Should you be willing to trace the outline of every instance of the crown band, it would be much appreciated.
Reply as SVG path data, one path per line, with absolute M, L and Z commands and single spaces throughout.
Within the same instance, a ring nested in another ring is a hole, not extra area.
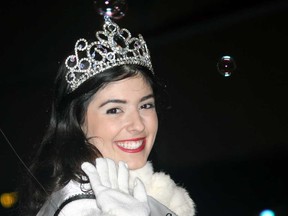
M 137 37 L 131 37 L 131 33 L 126 29 L 120 29 L 118 25 L 112 21 L 109 17 L 105 17 L 105 22 L 103 26 L 103 31 L 96 32 L 96 41 L 90 43 L 85 39 L 81 38 L 76 42 L 73 55 L 68 56 L 65 62 L 66 67 L 68 71 L 66 75 L 66 80 L 72 91 L 76 89 L 84 82 L 95 75 L 113 67 L 126 64 L 134 64 L 146 67 L 153 72 L 153 70 L 150 55 L 146 43 L 141 35 Z

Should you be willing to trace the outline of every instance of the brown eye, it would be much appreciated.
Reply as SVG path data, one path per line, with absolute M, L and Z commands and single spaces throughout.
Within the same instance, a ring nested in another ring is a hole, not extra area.
M 118 108 L 113 108 L 108 110 L 107 109 L 106 114 L 117 114 L 121 112 L 122 112 L 122 110 Z
M 148 103 L 143 105 L 139 108 L 142 109 L 150 109 L 155 108 L 155 105 L 152 103 Z

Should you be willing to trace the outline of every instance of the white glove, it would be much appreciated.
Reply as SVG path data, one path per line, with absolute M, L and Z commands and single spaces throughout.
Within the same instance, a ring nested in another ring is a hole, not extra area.
M 137 178 L 135 181 L 135 185 L 130 195 L 128 187 L 129 178 L 129 174 L 127 166 L 124 162 L 119 162 L 118 169 L 118 174 L 115 163 L 111 159 L 103 158 L 96 158 L 96 167 L 88 162 L 84 162 L 81 167 L 84 172 L 88 175 L 92 189 L 96 197 L 97 205 L 102 211 L 103 215 L 128 216 L 149 216 L 150 210 L 148 203 L 146 191 L 144 185 L 141 180 Z

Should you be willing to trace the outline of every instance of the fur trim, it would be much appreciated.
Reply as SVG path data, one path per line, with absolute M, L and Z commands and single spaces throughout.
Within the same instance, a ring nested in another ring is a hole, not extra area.
M 162 172 L 158 172 L 154 173 L 153 168 L 151 162 L 147 162 L 147 164 L 142 168 L 135 170 L 130 171 L 130 180 L 129 185 L 132 189 L 134 185 L 135 178 L 140 178 L 143 182 L 146 188 L 148 196 L 151 196 L 174 212 L 179 216 L 195 216 L 195 205 L 193 201 L 190 197 L 188 192 L 183 187 L 177 186 L 173 180 L 171 179 L 169 175 Z

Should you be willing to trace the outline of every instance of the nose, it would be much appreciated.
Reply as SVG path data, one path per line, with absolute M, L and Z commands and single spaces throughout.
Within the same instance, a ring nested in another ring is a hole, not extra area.
M 130 114 L 128 118 L 129 118 L 128 124 L 127 126 L 127 130 L 131 133 L 138 133 L 142 132 L 145 128 L 144 120 L 143 119 L 139 112 L 139 110 L 137 110 Z

